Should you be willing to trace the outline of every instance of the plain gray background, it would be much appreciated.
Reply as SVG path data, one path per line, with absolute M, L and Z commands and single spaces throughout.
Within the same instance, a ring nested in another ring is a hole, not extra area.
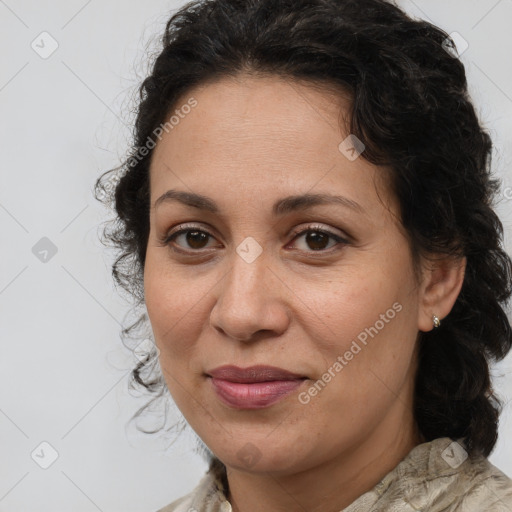
M 0 361 L 0 511 L 151 512 L 194 488 L 207 466 L 194 451 L 195 435 L 186 431 L 171 448 L 163 438 L 150 438 L 127 426 L 128 419 L 143 402 L 127 392 L 128 375 L 135 359 L 121 343 L 118 332 L 128 305 L 114 289 L 109 270 L 112 257 L 98 241 L 99 227 L 109 214 L 92 197 L 93 182 L 102 171 L 117 165 L 129 145 L 133 93 L 148 69 L 148 55 L 155 51 L 166 20 L 183 2 L 164 0 L 122 2 L 118 0 L 72 0 L 68 1 L 0 0 L 0 39 L 3 51 L 0 71 L 1 151 L 0 224 L 2 237 L 0 256 L 0 334 L 3 346 Z M 414 16 L 430 20 L 450 33 L 458 32 L 469 45 L 462 55 L 475 104 L 495 143 L 494 169 L 504 180 L 497 210 L 505 226 L 507 247 L 511 249 L 512 182 L 510 167 L 512 156 L 512 0 L 404 0 L 398 3 Z M 512 405 L 506 405 L 501 421 L 499 443 L 489 459 L 512 476 Z M 512 398 L 512 356 L 493 368 L 494 385 L 506 403 Z

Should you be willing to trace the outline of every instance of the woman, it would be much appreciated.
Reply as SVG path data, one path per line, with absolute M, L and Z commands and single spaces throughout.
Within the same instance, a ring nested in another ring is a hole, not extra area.
M 191 2 L 170 19 L 165 32 L 162 50 L 142 87 L 133 149 L 115 180 L 115 207 L 119 219 L 106 235 L 123 251 L 113 268 L 116 280 L 135 295 L 146 309 L 159 355 L 159 366 L 150 355 L 134 370 L 135 381 L 158 394 L 166 386 L 185 418 L 211 452 L 210 469 L 193 492 L 162 509 L 166 512 L 275 511 L 512 511 L 512 481 L 486 459 L 496 444 L 500 403 L 493 393 L 488 364 L 505 356 L 511 348 L 511 328 L 503 308 L 511 293 L 511 261 L 502 248 L 502 225 L 490 205 L 499 183 L 490 176 L 491 140 L 480 124 L 467 93 L 465 72 L 446 33 L 426 22 L 414 21 L 386 0 L 217 0 Z M 109 173 L 97 184 L 112 183 Z

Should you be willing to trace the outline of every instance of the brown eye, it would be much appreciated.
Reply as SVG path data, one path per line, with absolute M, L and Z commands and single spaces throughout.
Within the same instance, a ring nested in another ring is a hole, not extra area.
M 329 236 L 324 233 L 316 231 L 308 232 L 306 236 L 305 240 L 309 247 L 315 250 L 320 250 L 325 249 L 327 244 L 329 243 Z
M 199 230 L 195 231 L 187 230 L 185 237 L 186 241 L 189 246 L 195 249 L 200 249 L 204 248 L 204 244 L 208 241 L 209 235 L 206 233 Z
M 166 237 L 164 241 L 165 244 L 171 244 L 177 246 L 175 250 L 187 252 L 187 251 L 192 252 L 201 250 L 207 248 L 207 244 L 210 238 L 214 238 L 211 234 L 203 230 L 195 228 L 183 228 Z M 175 242 L 180 239 L 179 243 Z
M 311 226 L 304 230 L 296 232 L 294 240 L 303 238 L 304 242 L 303 247 L 298 249 L 304 252 L 316 252 L 327 251 L 334 246 L 339 245 L 346 245 L 350 242 L 348 240 L 338 235 L 324 229 L 315 226 Z M 335 242 L 329 246 L 329 240 Z

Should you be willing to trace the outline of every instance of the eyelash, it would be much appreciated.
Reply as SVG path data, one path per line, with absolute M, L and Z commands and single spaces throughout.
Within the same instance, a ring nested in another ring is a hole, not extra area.
M 300 235 L 304 235 L 310 233 L 319 233 L 327 236 L 333 239 L 337 242 L 333 247 L 337 245 L 349 245 L 349 240 L 338 235 L 317 225 L 310 225 L 303 229 L 295 230 L 292 234 L 294 240 Z M 166 246 L 171 244 L 179 235 L 193 231 L 203 233 L 212 238 L 216 238 L 212 234 L 205 230 L 195 226 L 180 226 L 183 228 L 166 236 L 161 240 L 162 244 Z M 195 250 L 187 250 L 178 248 L 171 246 L 170 248 L 174 251 L 183 254 L 190 255 L 194 253 L 197 255 L 202 251 L 201 249 Z M 330 254 L 332 251 L 332 247 L 328 249 L 325 249 L 305 251 L 300 251 L 303 252 L 321 254 Z

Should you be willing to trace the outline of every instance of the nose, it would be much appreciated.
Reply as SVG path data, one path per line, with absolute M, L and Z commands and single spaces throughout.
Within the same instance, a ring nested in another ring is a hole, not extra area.
M 266 337 L 278 336 L 285 332 L 290 322 L 290 316 L 287 298 L 290 293 L 282 278 L 276 270 L 272 268 L 263 252 L 255 261 L 247 262 L 234 251 L 232 267 L 218 284 L 218 297 L 210 315 L 210 322 L 213 327 L 225 336 L 240 341 L 249 342 Z

